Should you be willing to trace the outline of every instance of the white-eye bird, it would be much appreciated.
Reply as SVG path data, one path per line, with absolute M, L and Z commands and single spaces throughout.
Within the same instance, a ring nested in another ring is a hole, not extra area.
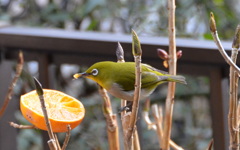
M 73 76 L 76 79 L 82 77 L 94 80 L 96 82 L 101 86 L 106 89 L 109 93 L 116 97 L 126 100 L 131 101 L 133 101 L 134 97 L 135 72 L 135 63 L 133 62 L 129 62 L 119 63 L 108 61 L 102 61 L 104 62 L 99 62 L 94 64 L 84 72 L 82 73 L 78 73 Z M 142 73 L 141 96 L 140 94 L 141 99 L 148 97 L 155 89 L 158 85 L 163 83 L 166 82 L 177 82 L 179 83 L 186 84 L 185 77 L 177 75 L 177 76 L 170 75 L 163 71 L 157 69 L 149 65 L 145 64 L 141 64 Z

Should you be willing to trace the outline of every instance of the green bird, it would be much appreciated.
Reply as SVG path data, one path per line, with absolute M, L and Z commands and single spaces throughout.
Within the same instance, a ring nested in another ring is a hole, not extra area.
M 133 101 L 134 97 L 135 72 L 135 63 L 133 62 L 129 62 L 119 63 L 108 61 L 102 61 L 104 62 L 99 62 L 94 64 L 84 72 L 82 73 L 78 73 L 73 76 L 76 79 L 82 77 L 94 80 L 96 82 L 101 86 L 104 88 L 112 95 L 119 98 L 130 101 Z M 186 84 L 185 77 L 177 75 L 177 76 L 170 75 L 163 71 L 157 69 L 149 65 L 145 64 L 141 64 L 142 73 L 141 96 L 140 94 L 141 99 L 148 97 L 156 88 L 159 84 L 161 84 L 165 82 L 176 82 L 184 84 Z

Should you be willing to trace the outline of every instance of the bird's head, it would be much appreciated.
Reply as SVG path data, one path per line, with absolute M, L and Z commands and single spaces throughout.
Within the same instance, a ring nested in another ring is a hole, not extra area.
M 111 62 L 99 62 L 92 65 L 92 66 L 88 68 L 85 72 L 81 73 L 77 73 L 72 76 L 76 79 L 81 78 L 88 78 L 93 80 L 101 85 L 102 82 L 106 82 L 104 81 L 107 80 L 108 74 L 112 72 L 111 71 L 109 67 L 111 66 Z

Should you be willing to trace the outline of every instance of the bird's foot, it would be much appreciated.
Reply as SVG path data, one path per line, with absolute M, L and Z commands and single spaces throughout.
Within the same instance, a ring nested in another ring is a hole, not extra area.
M 119 110 L 119 114 L 120 113 L 124 111 L 128 112 L 132 111 L 132 106 L 133 102 L 131 101 L 127 101 L 127 105 L 123 107 L 122 106 Z
M 118 112 L 120 113 L 124 111 L 129 111 L 130 110 L 129 106 L 126 105 L 126 106 L 119 108 L 119 111 Z

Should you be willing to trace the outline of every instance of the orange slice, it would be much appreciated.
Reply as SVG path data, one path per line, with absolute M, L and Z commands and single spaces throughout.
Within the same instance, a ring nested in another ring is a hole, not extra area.
M 67 125 L 69 124 L 71 128 L 72 129 L 79 125 L 83 119 L 85 114 L 85 110 L 83 104 L 78 100 L 66 94 L 59 91 L 47 89 L 43 89 L 44 93 L 44 97 L 45 103 L 47 109 L 48 115 L 53 131 L 54 132 L 66 132 L 67 130 Z M 43 130 L 47 130 L 39 98 L 36 92 L 36 90 L 35 90 L 21 96 L 20 104 L 20 108 L 23 115 L 28 121 L 38 128 Z

